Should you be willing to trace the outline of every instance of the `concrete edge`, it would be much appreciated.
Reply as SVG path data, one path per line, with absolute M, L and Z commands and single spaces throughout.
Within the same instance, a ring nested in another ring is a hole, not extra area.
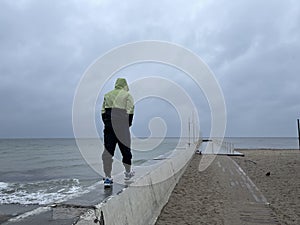
M 76 225 L 93 225 L 97 224 L 104 225 L 136 225 L 145 224 L 154 225 L 162 209 L 168 201 L 169 198 L 172 192 L 193 156 L 197 145 L 193 144 L 184 150 L 181 149 L 177 151 L 175 150 L 176 154 L 166 160 L 156 168 L 135 181 L 134 186 L 130 186 L 117 195 L 109 197 L 106 201 L 96 205 L 95 209 L 91 209 L 81 216 Z M 162 180 L 160 177 L 165 177 L 168 179 Z

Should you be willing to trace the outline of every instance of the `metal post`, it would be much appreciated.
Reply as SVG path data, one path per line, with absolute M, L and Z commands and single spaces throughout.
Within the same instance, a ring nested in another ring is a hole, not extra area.
M 188 136 L 189 136 L 188 138 L 189 142 L 188 140 L 188 145 L 189 147 L 191 143 L 190 140 L 190 132 L 191 134 L 190 129 L 190 116 L 188 119 Z
M 298 135 L 299 147 L 299 151 L 300 149 L 300 126 L 299 119 L 297 119 L 298 129 Z
M 194 115 L 194 111 L 192 115 L 192 119 L 193 133 L 193 143 L 195 143 L 195 124 Z

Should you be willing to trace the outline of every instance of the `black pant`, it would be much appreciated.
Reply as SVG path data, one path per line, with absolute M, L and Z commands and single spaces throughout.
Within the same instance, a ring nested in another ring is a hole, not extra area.
M 130 147 L 131 143 L 130 134 L 128 123 L 123 123 L 125 124 L 119 123 L 113 124 L 114 126 L 113 127 L 111 123 L 109 124 L 105 124 L 104 133 L 104 147 L 105 147 L 104 151 L 102 155 L 103 165 L 104 171 L 106 176 L 111 176 L 113 158 L 114 154 L 117 143 L 119 147 L 123 158 L 122 161 L 125 167 L 127 173 L 128 171 L 129 173 L 130 169 L 132 156 Z

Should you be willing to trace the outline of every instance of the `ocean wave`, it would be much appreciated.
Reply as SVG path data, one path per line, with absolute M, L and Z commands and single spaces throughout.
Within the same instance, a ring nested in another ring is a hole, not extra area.
M 78 179 L 62 179 L 58 180 L 52 180 L 44 182 L 20 183 L 8 183 L 0 182 L 0 204 L 16 204 L 27 205 L 32 204 L 45 205 L 61 201 L 65 199 L 69 196 L 77 193 L 84 192 L 83 187 Z
M 0 182 L 0 191 L 4 190 L 5 189 L 9 186 L 9 184 L 4 182 Z

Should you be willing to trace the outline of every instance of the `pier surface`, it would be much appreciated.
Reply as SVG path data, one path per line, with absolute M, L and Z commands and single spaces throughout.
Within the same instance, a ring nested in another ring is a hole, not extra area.
M 155 225 L 178 224 L 220 224 L 237 225 L 280 224 L 274 212 L 271 208 L 267 200 L 256 186 L 236 162 L 228 156 L 217 156 L 210 166 L 205 170 L 201 172 L 198 169 L 202 155 L 195 155 L 170 197 L 168 204 L 164 208 Z

